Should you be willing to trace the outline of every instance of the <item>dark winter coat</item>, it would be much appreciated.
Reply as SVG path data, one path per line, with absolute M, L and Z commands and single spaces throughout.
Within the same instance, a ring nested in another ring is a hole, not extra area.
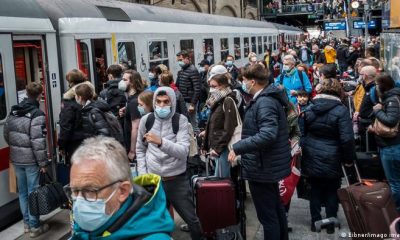
M 26 98 L 18 105 L 13 106 L 4 126 L 4 138 L 10 147 L 10 159 L 13 164 L 18 165 L 37 165 L 43 167 L 47 165 L 46 129 L 45 118 L 45 114 L 39 108 L 39 102 L 32 99 Z
M 319 51 L 316 53 L 311 54 L 311 60 L 312 58 L 311 65 L 316 64 L 326 64 L 326 59 L 324 54 L 320 51 Z
M 110 108 L 108 104 L 102 100 L 98 100 L 90 103 L 84 107 L 80 110 L 81 118 L 81 124 L 85 138 L 88 138 L 99 135 L 107 136 L 111 136 L 111 131 L 108 124 L 106 120 L 103 116 L 98 110 L 102 112 L 109 112 Z
M 204 149 L 208 150 L 212 149 L 221 154 L 223 150 L 225 150 L 228 144 L 232 137 L 236 127 L 238 125 L 237 120 L 236 112 L 237 110 L 233 101 L 237 104 L 236 99 L 236 93 L 231 93 L 231 94 L 217 102 L 211 109 L 210 117 L 207 123 L 206 130 L 206 135 L 204 143 Z
M 399 103 L 400 97 L 400 88 L 394 88 L 383 94 L 382 100 L 383 108 L 382 110 L 374 111 L 375 116 L 380 122 L 389 127 L 394 127 L 400 120 L 400 107 Z M 400 144 L 400 134 L 397 134 L 397 136 L 393 138 L 383 138 L 376 135 L 375 136 L 376 141 L 379 147 L 384 147 Z
M 242 133 L 242 140 L 233 145 L 233 149 L 237 155 L 241 155 L 243 170 L 243 177 L 249 181 L 262 182 L 267 182 L 271 183 L 280 181 L 291 173 L 290 164 L 290 149 L 288 129 L 286 115 L 283 106 L 288 107 L 288 100 L 283 91 L 270 84 L 254 99 L 250 102 L 246 110 Z
M 355 64 L 357 60 L 360 56 L 359 52 L 356 50 L 350 53 L 348 59 L 347 57 L 347 62 L 348 66 L 350 66 L 354 68 Z
M 328 95 L 320 95 L 314 99 L 313 105 L 306 109 L 303 115 L 304 127 L 304 136 L 301 140 L 302 152 L 302 173 L 307 176 L 312 177 L 335 178 L 340 178 L 342 174 L 341 163 L 351 163 L 355 158 L 355 150 L 354 135 L 352 125 L 352 121 L 348 114 L 348 110 L 341 102 L 339 98 Z
M 201 90 L 201 85 L 199 73 L 195 66 L 192 64 L 185 66 L 178 72 L 177 82 L 176 80 L 176 85 L 183 96 L 185 100 L 185 102 L 190 103 L 196 105 L 199 99 Z
M 337 58 L 339 66 L 343 66 L 348 67 L 347 60 L 349 56 L 349 50 L 348 45 L 344 44 L 343 44 L 339 46 L 337 50 Z
M 359 123 L 359 128 L 361 132 L 365 132 L 369 125 L 374 121 L 373 108 L 374 105 L 371 99 L 370 95 L 370 91 L 376 88 L 372 88 L 375 86 L 375 82 L 370 82 L 370 83 L 364 86 L 365 92 L 364 96 L 361 102 L 359 113 L 360 120 Z

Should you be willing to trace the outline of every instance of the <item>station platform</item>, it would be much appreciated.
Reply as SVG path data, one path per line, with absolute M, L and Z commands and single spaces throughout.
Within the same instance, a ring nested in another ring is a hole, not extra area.
M 289 215 L 289 225 L 294 230 L 289 235 L 289 240 L 305 240 L 318 239 L 318 234 L 310 231 L 310 223 L 309 202 L 305 200 L 297 198 L 297 194 L 295 193 L 292 199 Z M 50 226 L 50 230 L 46 233 L 35 239 L 38 240 L 57 240 L 55 239 L 65 240 L 69 238 L 70 225 L 69 216 L 69 211 L 58 209 L 52 213 L 42 217 L 42 220 L 47 222 Z M 256 213 L 250 194 L 247 192 L 248 196 L 245 204 L 246 208 L 247 221 L 246 223 L 247 231 L 247 240 L 263 240 L 263 230 L 257 218 Z M 31 239 L 28 234 L 23 234 L 23 222 L 20 221 L 0 233 L 0 239 L 5 240 L 14 240 L 12 239 L 24 240 Z M 342 225 L 340 230 L 335 232 L 335 234 L 328 235 L 325 230 L 323 230 L 319 239 L 323 239 L 327 240 L 334 239 L 346 239 L 346 236 L 349 232 L 348 226 L 341 207 L 339 207 L 338 219 Z M 175 213 L 175 219 L 176 229 L 172 236 L 173 240 L 186 240 L 190 239 L 190 234 L 179 230 L 179 226 L 184 223 L 177 213 Z M 322 214 L 324 215 L 324 210 Z

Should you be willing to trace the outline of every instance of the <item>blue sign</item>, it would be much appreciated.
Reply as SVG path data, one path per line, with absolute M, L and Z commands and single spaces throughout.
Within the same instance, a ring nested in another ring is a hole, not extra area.
M 314 5 L 310 4 L 307 6 L 307 10 L 308 12 L 312 12 L 316 9 L 314 9 Z
M 345 21 L 341 21 L 339 22 L 325 22 L 324 25 L 324 29 L 325 31 L 336 30 L 346 30 L 346 23 Z
M 365 27 L 365 22 L 363 21 L 354 21 L 353 24 L 354 29 L 364 29 Z M 371 29 L 375 29 L 376 27 L 376 21 L 374 20 L 372 20 L 368 22 L 368 28 Z

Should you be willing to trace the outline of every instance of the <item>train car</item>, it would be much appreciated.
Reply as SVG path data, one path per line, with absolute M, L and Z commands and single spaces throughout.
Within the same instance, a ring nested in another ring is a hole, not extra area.
M 213 63 L 224 61 L 229 54 L 235 56 L 235 64 L 240 67 L 248 62 L 248 53 L 255 52 L 261 59 L 266 49 L 278 50 L 278 34 L 284 34 L 287 41 L 294 41 L 303 33 L 300 29 L 264 22 L 183 11 L 116 1 L 98 0 L 3 0 L 0 12 L 0 188 L 0 229 L 16 219 L 9 216 L 17 216 L 18 206 L 17 195 L 8 193 L 8 183 L 9 149 L 3 138 L 3 125 L 10 108 L 23 98 L 25 87 L 29 82 L 36 81 L 42 83 L 45 89 L 41 103 L 41 107 L 46 114 L 48 133 L 48 157 L 52 164 L 52 172 L 55 173 L 55 164 L 59 163 L 56 145 L 58 116 L 60 111 L 61 95 L 69 87 L 63 76 L 73 68 L 83 70 L 96 87 L 96 91 L 100 91 L 107 80 L 106 70 L 109 65 L 117 63 L 123 64 L 128 68 L 137 70 L 146 80 L 150 68 L 159 64 L 165 64 L 176 76 L 179 69 L 176 59 L 176 53 L 187 49 L 196 67 L 204 58 Z

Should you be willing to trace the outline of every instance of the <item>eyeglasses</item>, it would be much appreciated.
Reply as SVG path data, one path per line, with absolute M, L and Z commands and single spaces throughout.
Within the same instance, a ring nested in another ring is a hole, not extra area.
M 83 198 L 87 201 L 89 202 L 93 202 L 97 200 L 98 198 L 98 194 L 103 190 L 119 182 L 122 182 L 122 180 L 118 180 L 111 183 L 96 189 L 97 188 L 91 189 L 85 189 L 71 188 L 69 184 L 67 185 L 63 188 L 65 193 L 69 200 L 74 200 L 79 196 L 79 192 Z

